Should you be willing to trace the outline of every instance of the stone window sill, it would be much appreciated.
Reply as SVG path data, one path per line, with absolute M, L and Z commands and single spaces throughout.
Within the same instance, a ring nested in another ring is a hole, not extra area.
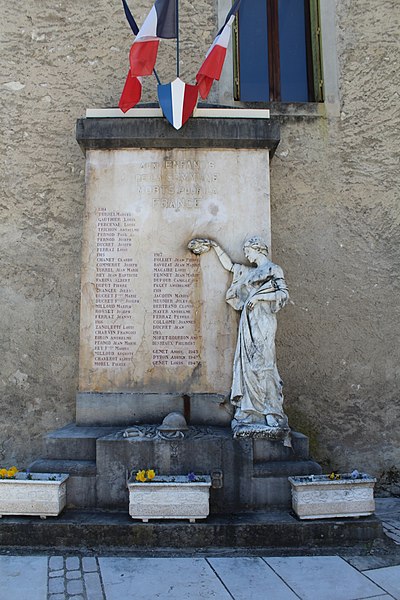
M 259 103 L 261 102 L 253 103 L 235 101 L 232 105 L 238 108 L 265 108 L 270 110 L 271 117 L 296 118 L 315 118 L 340 117 L 340 111 L 337 104 L 324 102 L 319 103 L 315 102 L 303 103 L 285 103 L 279 102 Z

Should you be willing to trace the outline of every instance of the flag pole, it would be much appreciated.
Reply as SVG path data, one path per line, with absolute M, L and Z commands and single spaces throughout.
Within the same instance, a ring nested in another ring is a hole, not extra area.
M 155 68 L 153 69 L 153 73 L 155 76 L 158 84 L 161 85 L 161 82 L 159 77 Z
M 177 41 L 176 46 L 176 53 L 177 59 L 176 57 L 177 65 L 176 69 L 177 75 L 178 78 L 180 74 L 179 57 L 179 0 L 175 0 L 176 2 L 176 32 L 177 38 L 176 36 Z

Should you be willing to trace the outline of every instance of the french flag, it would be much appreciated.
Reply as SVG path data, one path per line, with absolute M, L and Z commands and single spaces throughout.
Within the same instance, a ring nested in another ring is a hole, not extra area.
M 124 11 L 129 24 L 136 38 L 130 50 L 130 67 L 120 99 L 119 103 L 119 107 L 124 113 L 135 106 L 140 100 L 142 91 L 142 76 L 151 75 L 156 61 L 159 41 L 160 38 L 172 38 L 176 37 L 176 7 L 175 0 L 156 0 L 154 5 L 140 30 L 127 4 L 126 0 L 122 0 Z
M 177 37 L 176 8 L 176 0 L 156 0 L 156 1 L 139 31 L 130 51 L 130 71 L 132 76 L 147 76 L 152 74 L 156 62 L 159 43 L 161 38 L 172 39 Z
M 142 77 L 131 76 L 131 71 L 129 70 L 123 90 L 118 105 L 121 110 L 125 113 L 136 105 L 140 101 L 142 92 Z
M 206 58 L 200 68 L 196 76 L 196 81 L 198 85 L 200 94 L 203 99 L 207 98 L 214 80 L 219 80 L 220 78 L 231 34 L 231 29 L 233 22 L 241 4 L 241 0 L 236 0 L 233 5 L 227 16 L 224 24 L 218 33 L 206 56 Z
M 142 77 L 133 77 L 129 69 L 124 88 L 119 101 L 119 107 L 124 113 L 135 106 L 140 101 L 142 90 Z M 122 0 L 124 10 L 126 17 L 134 35 L 136 36 L 139 32 L 139 28 L 127 4 L 126 0 Z

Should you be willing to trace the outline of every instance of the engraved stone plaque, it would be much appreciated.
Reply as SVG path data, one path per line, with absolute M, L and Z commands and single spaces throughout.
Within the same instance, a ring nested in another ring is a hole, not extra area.
M 241 246 L 248 237 L 257 234 L 270 241 L 269 172 L 269 151 L 265 149 L 135 149 L 87 150 L 86 214 L 84 232 L 82 282 L 80 369 L 80 390 L 89 392 L 224 393 L 229 392 L 237 328 L 237 314 L 224 302 L 231 275 L 223 270 L 213 252 L 199 259 L 187 249 L 187 242 L 194 237 L 215 237 L 234 260 L 243 261 Z

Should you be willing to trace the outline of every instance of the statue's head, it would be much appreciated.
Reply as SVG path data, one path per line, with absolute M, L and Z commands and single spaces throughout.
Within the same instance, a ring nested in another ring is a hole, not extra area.
M 268 257 L 269 250 L 267 245 L 259 236 L 255 236 L 248 239 L 244 244 L 243 249 L 246 258 L 248 254 L 248 250 L 252 250 L 256 252 L 264 255 Z

